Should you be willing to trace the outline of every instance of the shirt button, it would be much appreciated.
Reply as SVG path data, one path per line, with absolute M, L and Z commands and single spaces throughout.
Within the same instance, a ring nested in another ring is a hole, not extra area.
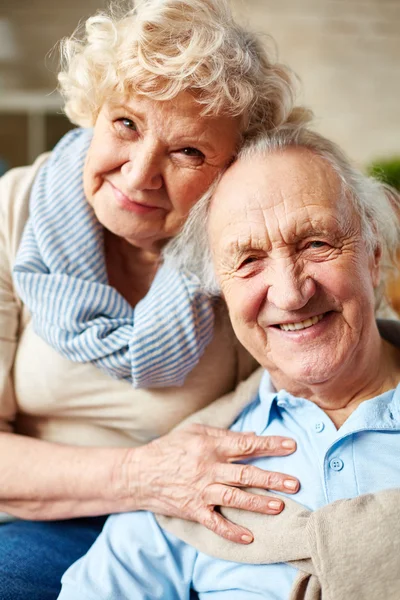
M 323 422 L 317 422 L 316 424 L 315 422 L 314 428 L 317 433 L 322 432 L 324 430 L 325 426 Z
M 338 458 L 334 458 L 333 460 L 332 458 L 329 464 L 330 468 L 335 471 L 339 471 L 343 468 L 344 464 L 342 460 Z

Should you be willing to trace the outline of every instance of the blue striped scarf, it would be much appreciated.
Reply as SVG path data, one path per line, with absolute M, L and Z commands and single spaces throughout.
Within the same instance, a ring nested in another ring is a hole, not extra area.
M 212 301 L 201 293 L 197 279 L 191 274 L 177 271 L 165 264 L 160 267 L 148 293 L 134 308 L 108 283 L 103 244 L 103 229 L 85 198 L 83 188 L 83 167 L 92 131 L 76 129 L 69 133 L 61 140 L 37 175 L 32 189 L 30 201 L 30 216 L 23 234 L 13 271 L 14 284 L 21 299 L 31 312 L 34 328 L 37 334 L 64 356 L 72 361 L 92 363 L 115 378 L 128 380 L 136 387 L 181 386 L 189 372 L 193 369 L 212 337 L 214 320 Z

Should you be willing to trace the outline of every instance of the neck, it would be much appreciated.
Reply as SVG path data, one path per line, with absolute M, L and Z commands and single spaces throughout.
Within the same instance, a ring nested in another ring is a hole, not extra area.
M 305 398 L 317 404 L 331 419 L 338 429 L 363 400 L 370 399 L 396 387 L 400 381 L 400 349 L 393 346 L 381 338 L 376 327 L 376 336 L 362 352 L 356 352 L 354 358 L 347 363 L 335 376 L 323 382 L 315 384 L 309 384 L 301 382 L 290 381 L 281 374 L 271 374 L 271 378 L 276 389 L 285 389 L 294 396 Z
M 161 252 L 138 247 L 131 244 L 124 239 L 115 235 L 107 230 L 104 230 L 104 247 L 108 278 L 109 285 L 113 287 L 134 307 L 148 292 L 160 264 L 161 256 Z
M 158 264 L 161 256 L 161 249 L 156 247 L 149 248 L 136 246 L 130 243 L 125 239 L 116 235 L 108 230 L 104 229 L 104 244 L 106 255 L 115 256 L 124 264 L 125 268 L 128 268 L 134 264 L 139 262 L 144 265 L 151 265 Z

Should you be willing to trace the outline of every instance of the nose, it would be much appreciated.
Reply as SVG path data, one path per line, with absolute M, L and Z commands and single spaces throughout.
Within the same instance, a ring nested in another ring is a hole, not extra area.
M 285 264 L 276 269 L 270 274 L 267 298 L 268 302 L 283 311 L 293 311 L 298 310 L 304 307 L 314 295 L 316 291 L 316 284 L 313 278 L 295 265 L 290 265 Z
M 162 165 L 162 158 L 156 147 L 143 141 L 142 143 L 137 143 L 129 158 L 121 167 L 121 171 L 127 183 L 129 190 L 136 191 L 157 190 L 161 188 L 163 184 Z

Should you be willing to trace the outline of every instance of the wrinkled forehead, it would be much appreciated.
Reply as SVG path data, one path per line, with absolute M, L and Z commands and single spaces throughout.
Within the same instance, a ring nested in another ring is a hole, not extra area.
M 239 159 L 224 174 L 214 194 L 210 208 L 209 229 L 211 240 L 218 239 L 223 231 L 231 230 L 232 235 L 240 235 L 246 224 L 253 230 L 261 230 L 267 227 L 269 236 L 279 235 L 289 242 L 292 236 L 301 235 L 302 229 L 324 229 L 344 227 L 356 218 L 353 204 L 344 193 L 340 179 L 328 162 L 307 149 L 299 148 L 287 148 L 286 150 Z

